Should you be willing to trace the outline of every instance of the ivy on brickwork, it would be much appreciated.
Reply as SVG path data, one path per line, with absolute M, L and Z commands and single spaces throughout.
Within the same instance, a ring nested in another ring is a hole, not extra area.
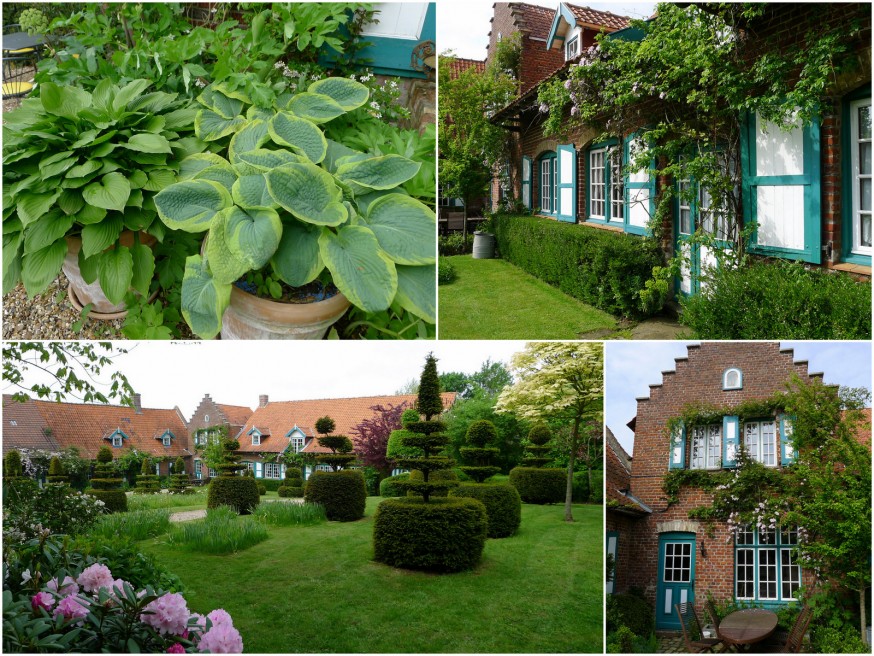
M 783 411 L 786 401 L 786 392 L 777 392 L 770 397 L 763 399 L 748 400 L 735 405 L 720 407 L 702 402 L 694 402 L 684 406 L 679 415 L 670 419 L 667 423 L 665 435 L 669 437 L 677 429 L 681 427 L 702 426 L 713 424 L 721 424 L 724 416 L 737 416 L 741 423 L 746 420 L 759 419 L 766 417 L 772 417 Z

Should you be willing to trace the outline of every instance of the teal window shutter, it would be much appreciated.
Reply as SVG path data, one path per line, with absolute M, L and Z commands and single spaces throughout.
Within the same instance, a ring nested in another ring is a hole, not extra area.
M 751 241 L 750 252 L 789 259 L 797 259 L 816 264 L 821 263 L 820 127 L 818 120 L 804 127 L 799 118 L 794 128 L 787 131 L 755 114 L 747 116 L 741 133 L 742 179 L 745 222 L 758 222 L 758 228 Z
M 527 156 L 522 156 L 522 172 L 521 181 L 522 203 L 529 211 L 532 207 L 531 183 L 532 179 L 532 159 Z
M 780 414 L 778 418 L 780 432 L 781 454 L 781 465 L 786 466 L 795 462 L 797 458 L 797 454 L 792 440 L 793 424 L 793 419 L 790 415 Z
M 685 469 L 686 438 L 687 432 L 685 425 L 680 425 L 672 431 L 670 450 L 669 469 Z
M 725 416 L 723 419 L 723 468 L 735 468 L 737 465 L 737 455 L 740 436 L 738 416 Z
M 627 166 L 632 163 L 635 146 L 642 139 L 638 135 L 632 134 L 625 138 L 623 145 L 623 162 L 627 165 L 624 173 L 624 187 L 626 211 L 624 217 L 624 230 L 629 233 L 642 235 L 647 234 L 647 225 L 651 217 L 655 215 L 656 180 L 648 170 L 628 171 Z M 653 169 L 655 164 L 651 161 L 650 165 Z
M 557 179 L 557 196 L 558 220 L 575 223 L 577 219 L 577 153 L 573 144 L 557 146 L 557 169 L 556 173 Z

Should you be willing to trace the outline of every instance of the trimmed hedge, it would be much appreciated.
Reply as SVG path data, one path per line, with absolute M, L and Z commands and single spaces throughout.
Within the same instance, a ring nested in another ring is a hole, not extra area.
M 126 493 L 121 489 L 87 489 L 86 493 L 104 502 L 107 513 L 125 512 L 128 510 Z
M 408 569 L 442 572 L 456 572 L 473 568 L 479 563 L 487 535 L 488 520 L 485 506 L 476 499 L 451 497 L 434 499 L 427 503 L 417 498 L 388 499 L 381 502 L 374 517 L 374 556 L 376 561 L 392 566 Z
M 216 508 L 220 506 L 229 506 L 242 515 L 248 515 L 260 502 L 259 490 L 255 479 L 248 476 L 219 476 L 212 479 L 209 485 L 207 501 L 207 509 Z
M 819 269 L 809 270 L 799 263 L 756 261 L 745 267 L 734 269 L 723 269 L 713 274 L 705 291 L 689 298 L 681 299 L 683 310 L 680 320 L 701 338 L 723 340 L 788 339 L 842 340 L 871 338 L 872 307 L 870 283 L 858 283 L 847 274 Z
M 431 472 L 429 476 L 429 482 L 450 481 L 458 481 L 458 475 L 453 469 L 439 469 Z M 419 470 L 412 470 L 408 475 L 408 481 L 424 482 L 424 478 L 423 473 Z M 444 497 L 448 496 L 448 490 L 431 492 L 431 497 Z M 421 494 L 412 490 L 408 490 L 407 496 L 421 496 Z
M 567 474 L 564 469 L 517 467 L 510 471 L 509 481 L 518 491 L 523 503 L 544 504 L 563 502 L 566 496 Z
M 637 295 L 652 276 L 653 267 L 663 265 L 663 259 L 657 243 L 651 239 L 578 225 L 558 222 L 536 217 L 514 216 L 496 216 L 493 220 L 494 230 L 502 257 L 532 275 L 582 301 L 612 314 L 637 318 L 658 312 L 659 307 L 643 309 Z
M 317 503 L 323 505 L 328 520 L 337 521 L 353 521 L 363 517 L 365 508 L 367 495 L 366 486 L 363 474 L 360 470 L 342 470 L 338 472 L 329 472 L 315 471 L 307 481 L 304 496 L 306 503 Z
M 397 482 L 409 480 L 409 473 L 403 473 L 393 476 L 387 477 L 380 482 L 379 490 L 382 497 L 403 497 L 407 492 L 399 486 L 396 485 Z
M 283 484 L 283 480 L 279 479 L 259 479 L 259 482 L 264 485 L 267 491 L 277 491 Z
M 591 474 L 592 484 L 589 498 L 592 503 L 603 503 L 603 478 L 604 474 L 603 470 L 592 470 Z
M 488 538 L 502 538 L 511 536 L 515 534 L 521 522 L 521 498 L 516 488 L 507 484 L 465 484 L 451 490 L 450 497 L 464 497 L 478 499 L 486 508 L 488 524 L 487 534 Z
M 277 491 L 279 497 L 284 498 L 299 498 L 304 496 L 304 492 L 303 487 L 293 487 L 284 485 L 279 487 Z

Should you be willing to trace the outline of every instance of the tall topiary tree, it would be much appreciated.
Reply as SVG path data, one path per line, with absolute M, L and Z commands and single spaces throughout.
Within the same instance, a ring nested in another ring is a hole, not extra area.
M 186 472 L 183 458 L 180 455 L 174 462 L 173 469 L 173 473 L 170 479 L 170 493 L 177 494 L 184 494 L 189 492 L 189 480 L 187 472 Z
M 219 476 L 213 478 L 209 485 L 207 504 L 208 509 L 225 505 L 231 507 L 243 516 L 249 514 L 260 501 L 259 491 L 255 479 L 247 476 L 242 476 L 238 473 L 248 468 L 245 464 L 240 464 L 236 452 L 239 448 L 239 442 L 235 439 L 225 439 L 221 442 L 222 452 L 216 467 Z
M 49 483 L 65 485 L 69 483 L 69 478 L 65 473 L 63 466 L 60 460 L 56 455 L 51 460 L 49 466 L 47 479 Z
M 500 449 L 492 445 L 497 441 L 498 436 L 497 431 L 493 423 L 487 420 L 479 420 L 471 423 L 466 434 L 466 441 L 470 446 L 461 447 L 460 452 L 466 464 L 460 468 L 466 475 L 474 479 L 477 483 L 481 483 L 490 477 L 500 472 L 500 468 L 491 465 L 492 459 L 500 453 Z
M 4 457 L 4 465 L 3 478 L 10 480 L 23 477 L 23 470 L 20 452 L 12 448 Z
M 150 458 L 146 457 L 142 462 L 140 474 L 137 479 L 137 484 L 134 492 L 140 494 L 153 494 L 158 492 L 160 488 L 159 477 L 154 474 L 153 464 Z
M 12 448 L 4 457 L 3 478 L 2 490 L 4 502 L 8 505 L 12 505 L 24 502 L 31 499 L 37 490 L 36 482 L 24 475 L 20 452 Z
M 404 448 L 417 449 L 420 455 L 413 457 L 407 456 L 396 459 L 399 465 L 422 472 L 422 480 L 399 481 L 395 484 L 422 497 L 393 498 L 383 501 L 378 508 L 374 522 L 374 551 L 376 560 L 397 567 L 450 572 L 473 568 L 480 561 L 487 531 L 486 508 L 477 500 L 466 498 L 434 498 L 436 494 L 457 485 L 457 481 L 433 480 L 432 473 L 452 467 L 452 459 L 439 454 L 448 442 L 444 423 L 438 419 L 443 407 L 435 357 L 429 353 L 420 381 L 417 410 L 423 417 L 410 418 L 404 425 L 409 434 L 399 439 Z
M 127 511 L 127 498 L 122 487 L 123 479 L 118 476 L 113 465 L 113 454 L 109 446 L 102 446 L 98 453 L 94 476 L 91 480 L 91 489 L 87 490 L 87 493 L 103 501 L 109 513 Z
M 318 463 L 331 466 L 332 472 L 314 471 L 305 488 L 305 500 L 310 503 L 317 503 L 324 506 L 327 519 L 337 521 L 351 521 L 359 519 L 364 516 L 367 495 L 366 484 L 363 474 L 360 470 L 347 469 L 356 459 L 351 441 L 346 435 L 331 435 L 336 427 L 334 420 L 326 416 L 317 420 L 315 427 L 320 436 L 317 438 L 320 445 L 332 452 L 316 456 Z
M 555 503 L 564 500 L 566 477 L 564 470 L 543 467 L 552 460 L 547 455 L 551 449 L 550 442 L 552 438 L 552 430 L 544 423 L 538 423 L 531 428 L 528 435 L 528 443 L 526 447 L 526 455 L 522 460 L 523 466 L 514 468 L 510 473 L 510 484 L 516 487 L 522 500 L 527 503 L 540 504 Z

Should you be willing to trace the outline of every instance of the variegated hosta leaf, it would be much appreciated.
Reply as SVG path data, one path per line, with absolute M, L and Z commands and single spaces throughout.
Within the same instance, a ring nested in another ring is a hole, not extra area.
M 217 165 L 205 168 L 194 175 L 193 180 L 209 180 L 217 183 L 221 185 L 230 193 L 238 177 L 236 172 L 232 166 L 227 165 Z
M 214 279 L 206 267 L 200 255 L 193 255 L 186 259 L 185 272 L 182 287 L 182 314 L 194 333 L 205 339 L 211 339 L 221 331 L 221 318 L 230 303 L 231 285 L 220 283 Z
M 243 116 L 236 116 L 232 118 L 226 118 L 216 113 L 209 109 L 204 109 L 197 113 L 195 120 L 195 132 L 196 136 L 205 141 L 214 141 L 234 133 L 243 125 L 247 122 Z
M 225 222 L 225 235 L 229 250 L 239 259 L 247 263 L 250 269 L 257 270 L 266 265 L 277 249 L 282 233 L 282 224 L 276 211 L 271 209 L 247 210 L 234 206 L 227 211 Z
M 414 177 L 419 171 L 421 164 L 398 155 L 393 154 L 357 161 L 348 161 L 338 166 L 336 174 L 339 178 L 347 182 L 354 183 L 373 189 L 381 190 L 394 188 Z
M 229 145 L 229 155 L 231 163 L 236 163 L 240 154 L 254 150 L 260 147 L 269 141 L 268 129 L 268 125 L 264 120 L 258 120 L 250 121 L 240 128 L 232 138 Z
M 330 172 L 334 173 L 342 158 L 354 155 L 362 154 L 361 153 L 328 138 L 327 143 L 327 153 L 323 164 Z
M 287 109 L 298 117 L 306 119 L 318 124 L 329 121 L 345 113 L 345 111 L 337 102 L 327 95 L 309 92 L 305 92 L 293 96 L 287 105 Z
M 331 272 L 334 283 L 351 303 L 368 312 L 378 312 L 388 308 L 396 294 L 398 281 L 395 265 L 380 249 L 375 236 L 371 230 L 362 226 L 344 226 L 335 233 L 330 230 L 323 230 L 319 240 L 320 252 L 325 265 Z
M 232 97 L 234 94 L 217 85 L 211 85 L 204 89 L 197 99 L 201 104 L 210 109 L 214 113 L 226 119 L 232 119 L 238 116 L 242 110 L 244 102 L 240 97 Z
M 198 172 L 211 166 L 224 166 L 231 170 L 233 170 L 229 162 L 217 154 L 207 152 L 190 155 L 181 161 L 179 175 L 179 181 L 184 181 L 193 178 Z
M 172 170 L 166 169 L 155 169 L 148 172 L 148 181 L 144 184 L 142 188 L 147 191 L 157 192 L 176 182 L 176 175 Z
M 233 199 L 227 189 L 218 183 L 208 180 L 189 180 L 172 185 L 157 194 L 154 199 L 158 215 L 169 228 L 195 233 L 206 231 L 217 213 L 233 204 Z
M 338 77 L 329 77 L 312 83 L 308 88 L 309 92 L 326 95 L 330 97 L 345 111 L 351 111 L 363 105 L 369 99 L 369 91 L 366 86 L 354 80 Z
M 324 268 L 319 247 L 319 238 L 324 228 L 317 226 L 293 220 L 283 222 L 282 236 L 278 247 L 271 260 L 272 268 L 282 280 L 292 286 L 302 286 L 316 279 Z
M 277 150 L 257 149 L 246 153 L 241 153 L 236 165 L 239 169 L 241 164 L 244 164 L 248 173 L 241 172 L 241 174 L 250 175 L 256 171 L 265 173 L 271 170 L 282 166 L 289 163 L 298 163 L 308 161 L 304 157 L 297 155 L 286 150 Z
M 342 203 L 342 193 L 331 175 L 314 164 L 306 163 L 291 163 L 267 173 L 268 189 L 274 200 L 300 220 L 320 225 L 337 226 L 345 222 L 349 215 Z
M 319 163 L 324 159 L 327 152 L 327 142 L 322 132 L 315 123 L 304 118 L 300 118 L 289 112 L 279 112 L 270 120 L 268 127 L 270 136 L 276 144 L 290 147 L 303 154 L 314 163 Z
M 98 181 L 94 181 L 83 188 L 82 195 L 84 200 L 90 205 L 109 210 L 123 211 L 131 192 L 131 186 L 127 179 L 122 173 L 115 171 L 105 175 Z
M 403 308 L 431 323 L 436 323 L 436 270 L 433 265 L 419 266 L 411 266 L 397 265 L 398 287 L 396 300 Z
M 260 119 L 268 122 L 274 114 L 273 111 L 265 109 L 253 105 L 248 108 L 246 114 L 246 118 L 250 120 Z
M 234 282 L 249 271 L 249 265 L 231 252 L 228 245 L 226 227 L 228 218 L 234 208 L 227 208 L 217 215 L 210 228 L 208 238 L 206 242 L 206 253 L 209 269 L 215 281 L 219 283 L 230 284 Z
M 259 173 L 252 175 L 246 175 L 239 178 L 234 184 L 232 188 L 232 195 L 236 204 L 246 209 L 257 209 L 262 208 L 271 209 L 275 209 L 279 207 L 270 194 L 267 188 L 266 178 L 264 174 Z
M 430 264 L 435 262 L 436 238 L 436 216 L 432 210 L 417 200 L 401 194 L 389 194 L 378 199 L 369 205 L 366 220 L 368 226 L 375 234 L 383 251 L 397 264 L 414 265 Z

